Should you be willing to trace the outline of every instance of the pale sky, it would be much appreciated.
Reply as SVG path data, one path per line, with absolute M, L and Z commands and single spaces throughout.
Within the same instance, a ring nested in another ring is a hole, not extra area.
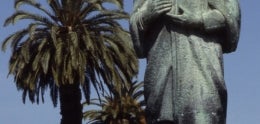
M 237 51 L 228 55 L 224 55 L 225 75 L 225 79 L 228 91 L 228 103 L 227 124 L 259 124 L 260 120 L 260 65 L 259 67 L 260 61 L 260 43 L 259 39 L 260 35 L 259 27 L 260 17 L 259 13 L 260 11 L 260 1 L 256 0 L 240 0 L 240 2 L 242 13 L 242 25 L 240 39 L 238 46 Z M 11 76 L 7 79 L 8 69 L 8 63 L 10 55 L 10 50 L 4 53 L 0 51 L 0 120 L 0 124 L 18 124 L 57 124 L 60 122 L 59 107 L 55 108 L 53 107 L 48 93 L 46 92 L 44 104 L 40 103 L 39 105 L 35 104 L 31 104 L 28 99 L 25 105 L 22 102 L 22 92 L 18 92 Z M 19 22 L 17 26 L 2 27 L 4 20 L 14 11 L 13 6 L 13 0 L 2 0 L 0 6 L 0 42 L 7 36 L 21 27 L 24 24 Z M 145 67 L 145 62 L 143 59 L 140 64 L 140 70 L 139 79 L 142 80 Z M 125 0 L 125 7 L 128 12 L 130 12 L 132 8 L 132 0 Z M 128 24 L 124 26 L 128 29 Z

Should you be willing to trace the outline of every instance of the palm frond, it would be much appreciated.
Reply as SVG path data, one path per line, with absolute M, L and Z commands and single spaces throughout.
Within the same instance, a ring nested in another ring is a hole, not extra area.
M 45 17 L 39 15 L 33 14 L 32 13 L 20 10 L 16 11 L 13 15 L 6 19 L 5 23 L 4 21 L 4 26 L 8 26 L 10 24 L 14 24 L 18 21 L 20 20 L 27 19 L 38 22 L 43 22 L 43 24 L 50 25 L 55 25 L 52 21 Z
M 76 13 L 80 11 L 83 4 L 83 0 L 76 0 L 78 1 L 70 0 L 62 0 L 61 3 L 62 7 L 66 9 L 68 11 L 73 12 L 71 13 Z
M 28 34 L 28 30 L 26 29 L 22 29 L 24 30 L 20 30 L 12 34 L 3 40 L 2 46 L 2 50 L 3 50 L 5 51 L 8 44 L 11 42 L 11 47 L 13 48 L 17 48 L 17 46 L 20 41 L 23 37 Z
M 85 20 L 83 19 L 87 18 L 87 16 L 90 16 L 90 13 L 98 11 L 98 7 L 97 9 L 96 6 L 92 3 L 86 3 L 88 4 L 84 4 L 82 5 L 86 5 L 82 7 L 82 10 L 81 10 L 79 15 L 80 19 Z
M 26 5 L 37 5 L 37 2 L 36 4 L 35 0 L 15 0 L 14 5 L 15 9 L 19 9 L 20 6 L 25 4 Z M 38 5 L 38 6 L 39 6 L 40 5 Z
M 46 9 L 42 7 L 40 3 L 36 2 L 34 1 L 36 0 L 15 0 L 15 4 L 14 5 L 17 11 L 18 9 L 19 11 L 20 6 L 25 5 L 29 5 L 39 10 L 40 10 L 47 15 L 54 21 L 57 22 L 57 17 L 55 17 L 55 16 L 50 13 L 52 12 L 50 12 Z
M 123 9 L 123 0 L 104 0 L 104 2 L 109 2 L 116 5 L 121 9 Z
M 119 7 L 119 9 L 122 9 L 123 7 L 123 0 L 84 0 L 84 2 L 91 3 L 100 4 L 101 7 L 102 5 L 102 3 L 106 3 L 107 2 L 115 5 Z
M 48 0 L 48 3 L 52 9 L 52 10 L 54 14 L 55 15 L 59 17 L 60 17 L 61 11 L 60 13 L 61 7 L 61 6 L 59 2 L 59 0 Z
M 50 88 L 51 98 L 56 106 L 59 86 L 76 83 L 80 83 L 87 101 L 90 101 L 90 86 L 93 86 L 100 98 L 105 94 L 114 93 L 119 95 L 123 95 L 120 89 L 131 86 L 128 84 L 137 73 L 138 69 L 138 62 L 133 49 L 128 39 L 129 33 L 122 28 L 118 20 L 124 19 L 128 19 L 128 15 L 120 8 L 116 10 L 111 10 L 103 7 L 104 3 L 109 2 L 122 8 L 123 0 L 80 0 L 76 1 L 66 0 L 47 0 L 50 10 L 33 0 L 15 0 L 15 5 L 16 11 L 9 17 L 5 20 L 4 27 L 19 21 L 30 20 L 28 27 L 17 31 L 4 39 L 1 50 L 5 50 L 10 43 L 13 50 L 9 63 L 9 74 L 13 75 L 18 89 L 23 91 L 23 101 L 28 96 L 31 101 L 38 103 L 41 95 L 44 95 L 45 88 Z M 21 9 L 22 5 L 28 5 L 33 8 L 39 10 L 40 13 L 33 13 Z M 112 91 L 104 91 L 106 86 Z
M 139 124 L 139 122 L 144 121 L 144 110 L 142 109 L 141 102 L 143 101 L 138 101 L 139 96 L 143 96 L 141 88 L 142 82 L 141 83 L 133 82 L 128 88 L 124 87 L 121 90 L 115 89 L 115 92 L 112 92 L 112 94 L 108 94 L 105 96 L 103 96 L 101 102 L 98 101 L 98 99 L 92 99 L 89 104 L 86 102 L 83 104 L 84 106 L 89 105 L 93 105 L 97 106 L 100 110 L 96 111 L 90 110 L 85 111 L 83 117 L 90 120 L 89 122 L 90 124 L 94 123 L 93 124 L 97 121 L 107 123 L 111 123 L 120 124 L 123 120 L 127 120 L 133 124 Z M 133 120 L 137 120 L 135 122 L 131 121 Z M 130 92 L 132 91 L 137 91 L 135 92 Z M 117 93 L 120 92 L 122 93 Z M 141 123 L 144 124 L 146 123 Z

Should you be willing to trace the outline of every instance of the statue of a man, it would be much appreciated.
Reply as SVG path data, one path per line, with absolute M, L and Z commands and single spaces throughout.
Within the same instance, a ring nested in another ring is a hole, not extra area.
M 223 75 L 223 53 L 229 53 L 235 51 L 239 37 L 240 27 L 240 8 L 237 0 L 134 0 L 134 10 L 130 19 L 130 28 L 133 41 L 136 52 L 139 58 L 147 58 L 147 66 L 144 80 L 145 100 L 147 105 L 146 112 L 148 124 L 226 124 L 227 93 Z

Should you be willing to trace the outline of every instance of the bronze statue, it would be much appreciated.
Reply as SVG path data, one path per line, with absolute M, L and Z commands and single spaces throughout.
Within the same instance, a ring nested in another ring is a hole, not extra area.
M 147 66 L 144 80 L 145 100 L 147 105 L 146 112 L 148 124 L 226 124 L 226 118 L 227 94 L 223 73 L 223 53 L 229 53 L 235 51 L 238 42 L 240 29 L 240 8 L 237 0 L 134 0 L 134 10 L 130 19 L 130 28 L 133 41 L 136 52 L 139 58 L 147 58 Z

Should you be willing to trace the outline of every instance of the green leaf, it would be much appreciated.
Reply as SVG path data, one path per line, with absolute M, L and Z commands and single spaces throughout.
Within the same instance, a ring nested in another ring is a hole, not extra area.
M 19 9 L 20 6 L 24 4 L 35 4 L 35 1 L 33 0 L 15 0 L 15 5 L 14 3 L 15 9 Z
M 37 71 L 35 70 L 39 69 L 39 67 L 40 61 L 43 55 L 42 56 L 42 52 L 38 52 L 34 59 L 33 60 L 32 67 L 33 71 Z
M 15 12 L 15 13 L 5 20 L 4 26 L 8 26 L 10 24 L 14 24 L 18 21 L 23 19 L 27 19 L 38 22 L 42 22 L 43 24 L 50 25 L 54 25 L 54 23 L 47 18 L 39 15 L 30 13 L 31 12 L 27 12 L 20 10 L 18 11 Z
M 63 49 L 66 49 L 64 48 L 65 46 L 64 47 L 63 43 L 60 38 L 56 41 L 57 42 L 53 44 L 55 44 L 55 48 L 56 50 L 54 55 L 55 55 L 54 59 L 57 65 L 57 66 L 61 66 L 62 60 L 63 62 L 63 57 L 65 53 L 64 53 Z
M 73 69 L 77 69 L 78 63 L 78 58 L 77 54 L 78 54 L 76 51 L 76 50 L 77 49 L 72 46 L 70 46 L 70 59 L 71 57 L 70 61 L 73 68 Z
M 9 74 L 7 75 L 14 74 L 16 72 L 19 61 L 19 58 L 17 54 L 15 53 L 14 52 L 9 62 Z
M 15 22 L 21 19 L 27 18 L 28 16 L 25 12 L 21 11 L 19 11 L 17 12 L 8 18 L 6 20 L 4 24 L 4 26 L 7 26 L 12 23 L 13 24 L 15 24 Z
M 4 51 L 5 51 L 8 44 L 9 43 L 11 43 L 11 47 L 16 48 L 18 44 L 21 40 L 24 36 L 25 37 L 28 32 L 28 30 L 26 29 L 22 30 L 20 30 L 14 33 L 3 40 L 2 49 Z
M 35 24 L 36 23 L 31 23 L 30 25 L 29 23 L 28 29 L 29 35 L 31 40 L 33 40 L 36 32 L 35 32 L 38 25 L 37 23 Z
M 43 38 L 40 43 L 38 47 L 38 52 L 41 52 L 42 51 L 44 47 L 48 47 L 47 44 L 48 46 L 48 42 L 47 38 Z
M 37 9 L 42 11 L 43 12 L 56 22 L 57 21 L 55 16 L 50 13 L 49 11 L 42 7 L 41 8 L 41 4 L 37 2 L 34 1 L 36 0 L 16 0 L 15 2 L 15 6 L 14 4 L 16 10 L 19 10 L 20 6 L 23 5 L 28 5 L 33 7 Z
M 30 41 L 28 38 L 27 42 L 24 42 L 21 46 L 21 55 L 23 56 L 24 60 L 26 63 L 27 65 L 29 63 L 30 59 Z
M 52 75 L 54 79 L 55 84 L 59 87 L 61 82 L 60 82 L 59 78 L 60 70 L 59 72 L 59 67 L 51 67 L 52 73 Z
M 59 15 L 61 7 L 61 6 L 59 2 L 59 0 L 48 0 L 48 3 L 51 7 L 54 13 L 58 16 L 61 16 Z
M 51 54 L 50 50 L 47 49 L 47 50 L 43 52 L 43 55 L 40 62 L 41 66 L 43 70 L 44 74 L 47 74 L 49 69 L 50 60 L 51 56 Z
M 123 9 L 123 0 L 104 0 L 104 2 L 108 2 L 112 3 L 116 5 L 121 9 Z
M 85 35 L 84 33 L 83 38 L 84 41 L 83 42 L 85 45 L 85 49 L 88 51 L 93 51 L 94 49 L 94 45 L 92 39 L 91 39 L 89 34 L 87 30 L 85 28 L 85 33 L 84 31 Z
M 79 47 L 79 43 L 78 36 L 76 32 L 71 32 L 73 31 L 69 32 L 69 35 L 68 33 L 70 40 L 70 42 L 72 42 L 74 47 L 77 48 Z
M 57 43 L 59 43 L 57 39 L 58 39 L 57 36 L 57 32 L 58 34 L 59 27 L 55 26 L 52 26 L 51 28 L 51 32 L 50 32 L 52 40 L 56 48 L 57 48 Z

